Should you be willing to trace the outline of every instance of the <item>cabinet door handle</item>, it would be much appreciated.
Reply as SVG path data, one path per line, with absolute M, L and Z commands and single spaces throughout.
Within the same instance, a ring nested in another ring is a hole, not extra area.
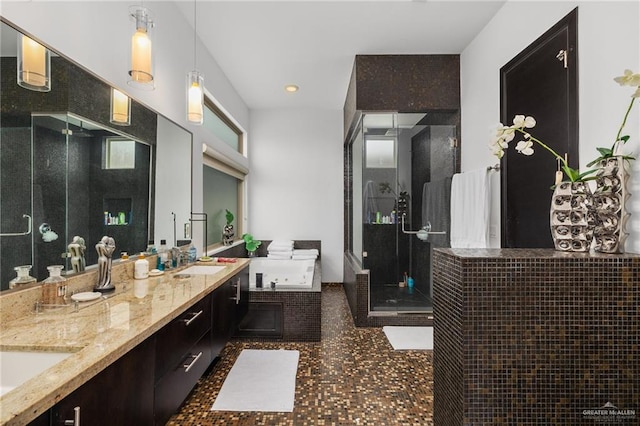
M 239 278 L 236 283 L 236 304 L 238 304 L 240 303 L 241 295 L 241 283 Z
M 74 419 L 72 420 L 65 420 L 64 423 L 65 426 L 80 426 L 80 407 L 78 406 L 74 408 Z
M 195 319 L 203 313 L 203 310 L 200 310 L 200 311 L 196 313 L 192 313 L 193 315 L 191 318 L 187 319 L 183 319 L 184 323 L 185 321 L 185 326 L 189 326 Z
M 185 369 L 185 373 L 189 372 L 189 371 L 196 362 L 200 359 L 203 354 L 203 352 L 199 352 L 199 354 L 190 356 L 194 358 L 193 359 L 189 364 L 184 364 L 183 367 Z

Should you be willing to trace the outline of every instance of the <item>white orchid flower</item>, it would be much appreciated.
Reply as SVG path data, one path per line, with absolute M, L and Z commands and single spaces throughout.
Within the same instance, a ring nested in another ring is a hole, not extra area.
M 531 116 L 527 116 L 524 121 L 524 127 L 527 128 L 531 128 L 535 127 L 536 123 L 536 120 Z
M 617 77 L 613 79 L 622 86 L 640 86 L 640 73 L 634 74 L 630 69 L 626 69 L 623 76 Z
M 496 156 L 499 160 L 500 159 L 503 157 L 504 153 L 504 151 L 502 147 L 498 144 L 490 144 L 490 148 L 492 152 L 492 154 Z
M 532 147 L 534 143 L 530 140 L 525 140 L 527 141 L 519 141 L 515 149 L 520 153 L 528 156 L 533 155 L 534 151 Z
M 520 115 L 516 115 L 513 120 L 514 126 L 518 128 L 531 128 L 535 126 L 536 125 L 536 121 L 533 117 L 529 116 Z
M 525 116 L 523 115 L 516 115 L 513 120 L 513 123 L 515 127 L 520 128 L 524 127 L 525 120 Z

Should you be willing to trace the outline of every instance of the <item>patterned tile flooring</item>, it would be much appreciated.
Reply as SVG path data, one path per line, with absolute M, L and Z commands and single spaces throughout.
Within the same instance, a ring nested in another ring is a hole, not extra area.
M 323 285 L 322 298 L 322 341 L 316 343 L 232 341 L 224 348 L 221 359 L 213 368 L 208 377 L 203 377 L 181 408 L 166 424 L 171 426 L 220 425 L 394 425 L 432 425 L 433 397 L 432 351 L 394 351 L 380 328 L 355 328 L 342 285 Z M 240 352 L 245 348 L 258 349 L 291 349 L 300 351 L 294 410 L 290 413 L 209 411 L 225 378 Z

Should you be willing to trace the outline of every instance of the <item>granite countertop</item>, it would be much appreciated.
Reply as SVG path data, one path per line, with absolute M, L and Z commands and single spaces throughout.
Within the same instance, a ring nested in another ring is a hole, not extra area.
M 34 313 L 3 324 L 0 330 L 0 351 L 34 351 L 71 352 L 70 356 L 0 397 L 0 425 L 23 425 L 34 419 L 177 317 L 189 307 L 216 289 L 249 264 L 248 259 L 239 259 L 236 263 L 220 264 L 226 268 L 212 275 L 179 275 L 181 268 L 166 272 L 162 275 L 144 280 L 128 280 L 116 285 L 115 293 L 94 301 L 80 303 L 77 312 L 73 305 L 57 310 L 46 310 L 38 314 Z

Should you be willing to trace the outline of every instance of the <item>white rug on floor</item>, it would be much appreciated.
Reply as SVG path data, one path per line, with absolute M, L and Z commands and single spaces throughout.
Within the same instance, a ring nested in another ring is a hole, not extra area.
M 243 349 L 227 376 L 217 397 L 211 409 L 213 411 L 249 411 L 272 412 L 293 412 L 296 378 L 299 356 L 299 350 L 259 350 Z
M 405 326 L 384 326 L 383 330 L 394 350 L 433 350 L 433 327 Z

